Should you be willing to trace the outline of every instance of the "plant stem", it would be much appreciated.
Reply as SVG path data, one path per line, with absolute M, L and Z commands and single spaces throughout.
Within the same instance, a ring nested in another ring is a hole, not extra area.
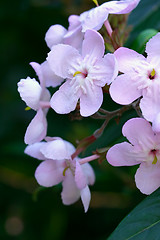
M 120 44 L 116 42 L 118 41 L 115 40 L 115 34 L 112 33 L 114 33 L 110 24 L 108 20 L 108 18 L 104 23 L 104 25 L 107 31 L 109 37 L 112 45 L 115 51 L 116 50 L 120 47 Z
M 115 110 L 111 112 L 103 109 L 101 108 L 100 107 L 99 112 L 103 113 L 104 115 L 101 114 L 97 112 L 93 117 L 93 118 L 100 119 L 105 119 L 105 120 L 101 127 L 95 131 L 93 135 L 94 135 L 95 138 L 99 138 L 103 133 L 103 132 L 107 125 L 109 121 L 113 118 L 118 116 L 119 118 L 123 113 L 124 112 L 133 108 L 133 106 L 131 103 L 130 105 L 124 106 L 122 108 Z
M 112 37 L 112 33 L 113 31 L 111 26 L 108 20 L 108 18 L 104 23 L 105 26 L 108 33 L 110 37 L 111 39 Z
M 93 155 L 92 155 L 88 157 L 80 159 L 79 163 L 82 164 L 92 161 L 99 158 L 99 155 L 95 154 Z

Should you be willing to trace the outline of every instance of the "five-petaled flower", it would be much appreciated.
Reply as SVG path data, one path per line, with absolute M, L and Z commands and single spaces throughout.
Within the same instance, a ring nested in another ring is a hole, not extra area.
M 74 146 L 70 143 L 59 138 L 46 138 L 47 142 L 41 142 L 35 143 L 26 147 L 25 153 L 40 160 L 44 160 L 38 167 L 35 172 L 35 176 L 39 184 L 46 187 L 50 187 L 56 185 L 61 182 L 62 182 L 63 189 L 61 194 L 62 200 L 65 205 L 69 205 L 74 203 L 81 197 L 82 202 L 84 206 L 85 213 L 88 209 L 91 197 L 90 191 L 88 185 L 93 185 L 95 180 L 95 176 L 92 168 L 89 163 L 83 163 L 81 159 L 76 157 L 72 160 L 71 156 L 75 151 Z
M 122 74 L 117 77 L 112 83 L 110 87 L 110 92 L 112 99 L 116 102 L 120 104 L 125 105 L 129 104 L 138 98 L 143 96 L 140 102 L 140 106 L 143 115 L 147 120 L 152 122 L 154 131 L 160 132 L 160 115 L 159 117 L 160 109 L 160 99 L 159 95 L 160 89 L 160 49 L 159 45 L 160 37 L 160 33 L 158 33 L 150 39 L 146 45 L 147 58 L 131 49 L 126 48 L 122 47 L 115 51 L 115 55 L 118 62 L 118 66 L 119 70 Z
M 150 194 L 157 189 L 160 185 L 160 134 L 153 132 L 152 128 L 149 122 L 144 119 L 140 118 L 134 118 L 127 121 L 124 125 L 122 131 L 123 134 L 131 143 L 125 142 L 117 144 L 110 148 L 106 156 L 109 163 L 114 166 L 130 166 L 140 164 L 140 165 L 136 173 L 135 178 L 136 185 L 142 193 L 146 194 Z
M 58 113 L 62 114 L 66 114 L 74 110 L 75 110 L 78 101 L 80 98 L 80 114 L 83 116 L 89 116 L 95 113 L 100 107 L 103 101 L 103 93 L 102 88 L 107 84 L 111 83 L 117 75 L 118 71 L 116 62 L 115 58 L 113 54 L 107 54 L 104 56 L 105 47 L 103 38 L 99 33 L 93 30 L 87 30 L 85 34 L 84 39 L 82 45 L 82 50 L 81 55 L 78 50 L 69 45 L 61 44 L 52 47 L 52 49 L 48 56 L 47 60 L 51 69 L 55 72 L 55 74 L 66 79 L 65 83 L 61 86 L 57 92 L 55 92 L 51 99 L 50 103 L 52 108 Z

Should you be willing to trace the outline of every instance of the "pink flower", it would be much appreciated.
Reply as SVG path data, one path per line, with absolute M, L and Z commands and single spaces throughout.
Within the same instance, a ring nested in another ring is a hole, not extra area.
M 33 144 L 29 146 L 25 149 L 25 153 L 40 160 L 45 160 L 37 167 L 35 174 L 36 179 L 41 186 L 50 187 L 58 184 L 62 182 L 63 189 L 61 194 L 62 200 L 65 205 L 69 205 L 74 203 L 81 197 L 82 202 L 84 206 L 85 212 L 87 212 L 89 205 L 91 197 L 90 191 L 88 185 L 93 185 L 95 180 L 95 176 L 92 168 L 89 163 L 85 163 L 81 165 L 81 159 L 77 157 L 72 160 L 71 156 L 75 151 L 74 146 L 70 143 L 59 138 L 47 138 L 48 142 L 41 142 Z
M 160 32 L 154 36 L 154 37 L 150 39 L 146 46 L 147 58 L 140 54 L 139 54 L 133 50 L 126 48 L 122 47 L 118 49 L 114 53 L 118 62 L 118 67 L 120 72 L 124 73 L 119 76 L 115 79 L 111 85 L 110 89 L 110 93 L 113 100 L 118 103 L 124 105 L 129 104 L 141 96 L 145 97 L 149 93 L 147 93 L 152 86 L 153 85 L 158 83 L 160 79 L 160 63 L 159 59 L 160 53 L 159 46 L 160 36 Z M 153 109 L 156 106 L 152 105 Z
M 140 106 L 142 113 L 146 120 L 152 122 L 153 131 L 160 132 L 160 71 L 160 63 L 159 59 L 160 53 L 159 43 L 160 39 L 160 33 L 158 33 L 147 42 L 146 47 L 147 59 L 142 55 L 135 52 L 135 51 L 122 47 L 115 51 L 115 55 L 117 59 L 119 67 L 119 71 L 123 73 L 114 80 L 110 88 L 110 92 L 112 99 L 116 102 L 120 104 L 129 104 L 138 98 L 143 96 L 140 102 Z
M 112 54 L 107 54 L 104 56 L 105 47 L 103 38 L 100 34 L 93 30 L 87 30 L 85 34 L 84 40 L 82 44 L 82 53 L 80 54 L 77 49 L 73 48 L 72 46 L 61 44 L 52 47 L 52 49 L 48 56 L 47 60 L 51 69 L 55 72 L 55 74 L 67 80 L 60 88 L 52 97 L 50 102 L 53 109 L 58 113 L 62 114 L 66 114 L 74 110 L 75 110 L 78 101 L 80 98 L 80 114 L 83 116 L 89 116 L 95 113 L 100 107 L 102 103 L 103 99 L 103 93 L 102 88 L 106 83 L 110 83 L 117 75 L 117 67 L 114 55 Z
M 99 30 L 107 19 L 109 14 L 126 14 L 131 12 L 137 6 L 140 1 L 141 0 L 121 0 L 119 1 L 110 1 L 105 3 L 81 14 L 80 16 L 80 20 L 82 27 L 82 32 L 84 32 L 88 29 L 92 29 Z
M 24 140 L 26 144 L 30 144 L 41 141 L 46 135 L 47 129 L 47 123 L 46 116 L 49 106 L 50 95 L 49 91 L 45 88 L 45 83 L 41 66 L 37 63 L 31 63 L 32 66 L 35 70 L 40 80 L 40 84 L 33 78 L 28 77 L 25 79 L 21 79 L 18 83 L 18 90 L 22 99 L 27 105 L 30 108 L 36 111 L 37 112 L 35 116 L 30 123 L 26 131 Z
M 55 45 L 61 43 L 70 45 L 77 49 L 81 49 L 82 39 L 83 41 L 84 32 L 89 29 L 99 30 L 107 19 L 109 14 L 126 14 L 130 12 L 137 6 L 140 1 L 141 0 L 122 0 L 120 1 L 110 1 L 103 4 L 88 11 L 83 12 L 80 16 L 76 15 L 72 15 L 68 18 L 69 24 L 68 30 L 59 24 L 53 25 L 49 28 L 46 34 L 45 39 L 47 45 L 50 49 Z
M 122 131 L 123 134 L 131 143 L 125 142 L 117 144 L 110 148 L 106 156 L 109 163 L 114 166 L 130 166 L 140 164 L 135 176 L 135 181 L 137 186 L 143 194 L 150 194 L 157 189 L 160 185 L 160 134 L 153 132 L 152 128 L 149 122 L 144 119 L 140 118 L 134 118 L 127 121 L 124 125 Z
M 123 0 L 119 1 L 110 1 L 103 4 L 88 11 L 83 12 L 80 16 L 76 15 L 72 15 L 68 18 L 69 24 L 68 30 L 59 24 L 53 25 L 49 28 L 46 34 L 45 39 L 47 45 L 51 50 L 54 45 L 59 44 L 61 43 L 70 45 L 79 50 L 81 49 L 82 41 L 84 36 L 84 32 L 89 29 L 99 30 L 108 18 L 109 13 L 110 14 L 126 14 L 130 12 L 137 6 L 140 1 L 141 0 Z
M 81 30 L 82 30 L 81 23 L 78 15 L 72 15 L 68 18 L 69 24 L 68 30 L 63 27 L 63 26 L 56 24 L 57 25 L 52 25 L 48 30 L 45 36 L 45 40 L 49 48 L 52 49 L 53 46 L 61 43 L 70 45 L 74 47 L 79 50 L 81 49 L 82 43 L 82 42 L 84 35 Z

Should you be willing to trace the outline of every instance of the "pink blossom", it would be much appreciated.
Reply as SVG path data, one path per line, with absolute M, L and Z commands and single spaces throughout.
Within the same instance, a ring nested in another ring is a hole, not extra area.
M 109 13 L 110 14 L 125 14 L 129 13 L 137 6 L 140 1 L 141 0 L 123 0 L 119 1 L 111 1 L 107 2 L 88 11 L 86 11 L 79 15 L 72 15 L 68 18 L 69 24 L 68 30 L 59 24 L 53 25 L 49 28 L 46 34 L 45 39 L 47 46 L 51 49 L 54 45 L 62 43 L 62 44 L 66 44 L 70 45 L 79 50 L 81 49 L 82 41 L 84 36 L 84 32 L 89 29 L 99 30 L 108 18 Z
M 92 29 L 99 30 L 108 18 L 108 15 L 111 14 L 125 14 L 129 13 L 137 6 L 140 1 L 141 0 L 122 0 L 118 1 L 110 1 L 105 3 L 81 14 L 80 16 L 80 20 L 82 27 L 82 32 L 84 32 L 88 29 Z
M 71 45 L 76 48 L 79 48 L 81 41 L 83 37 L 83 33 L 87 31 L 86 30 L 90 29 L 99 30 L 108 18 L 109 13 L 110 14 L 127 14 L 131 12 L 137 6 L 140 1 L 141 0 L 122 0 L 118 1 L 111 1 L 104 3 L 103 4 L 92 9 L 84 12 L 78 16 L 79 15 L 71 15 L 68 20 L 69 20 L 69 27 L 67 32 L 65 32 L 60 26 L 60 33 L 62 33 L 63 37 L 64 38 L 61 38 L 61 43 L 63 43 Z M 53 33 L 52 35 L 54 40 L 55 39 L 60 38 L 56 36 L 58 35 L 59 36 L 58 30 L 56 35 L 55 33 L 55 38 Z M 58 45 L 57 41 L 53 40 L 55 45 L 55 41 Z
M 160 134 L 153 131 L 151 126 L 149 122 L 144 119 L 140 118 L 134 118 L 127 121 L 124 125 L 122 131 L 123 134 L 131 143 L 125 142 L 117 144 L 110 148 L 106 156 L 109 163 L 114 166 L 130 166 L 140 164 L 140 165 L 135 175 L 135 181 L 137 186 L 143 194 L 150 194 L 157 189 L 160 185 Z
M 30 145 L 25 149 L 25 153 L 40 160 L 45 160 L 37 167 L 35 174 L 36 179 L 39 184 L 46 187 L 50 187 L 56 185 L 61 182 L 62 182 L 63 189 L 61 194 L 62 200 L 65 205 L 69 205 L 74 203 L 81 197 L 82 202 L 84 206 L 85 213 L 88 209 L 91 197 L 90 191 L 88 185 L 93 185 L 95 180 L 95 176 L 92 168 L 89 163 L 82 163 L 80 158 L 76 157 L 72 160 L 71 156 L 75 151 L 74 146 L 70 143 L 59 138 L 48 138 L 46 142 L 41 142 Z
M 28 77 L 25 79 L 21 79 L 18 83 L 18 90 L 22 99 L 27 105 L 30 108 L 36 111 L 37 112 L 35 116 L 32 120 L 27 128 L 24 139 L 26 144 L 30 144 L 41 141 L 46 135 L 47 129 L 47 123 L 46 116 L 49 106 L 50 95 L 49 91 L 45 88 L 45 82 L 41 66 L 37 63 L 31 63 L 32 66 L 35 70 L 39 78 L 40 81 L 40 85 L 39 83 L 36 79 Z
M 123 105 L 129 104 L 138 98 L 142 96 L 144 97 L 148 94 L 149 88 L 152 88 L 152 85 L 159 83 L 160 76 L 159 45 L 160 37 L 160 33 L 159 33 L 150 39 L 146 46 L 147 58 L 133 50 L 123 47 L 117 49 L 114 53 L 118 62 L 119 71 L 123 73 L 115 79 L 111 85 L 110 89 L 110 93 L 113 100 L 118 103 Z
M 115 51 L 115 55 L 118 62 L 119 70 L 120 72 L 124 73 L 117 77 L 112 83 L 110 88 L 110 92 L 112 99 L 116 102 L 120 104 L 129 104 L 138 98 L 143 96 L 140 102 L 140 106 L 142 113 L 146 120 L 152 122 L 153 131 L 160 132 L 160 87 L 160 63 L 159 59 L 160 53 L 159 43 L 160 39 L 160 33 L 158 33 L 147 42 L 146 47 L 146 51 L 147 55 L 146 59 L 143 55 L 137 53 L 134 51 L 127 48 L 120 48 Z
M 82 30 L 81 23 L 78 15 L 72 15 L 68 18 L 69 24 L 68 30 L 66 29 L 62 26 L 58 24 L 54 25 L 51 26 L 46 33 L 45 38 L 47 45 L 51 50 L 53 46 L 61 43 L 70 45 L 80 50 L 82 45 L 82 42 L 84 35 L 81 30 Z
M 102 87 L 107 83 L 109 84 L 116 77 L 118 72 L 116 63 L 115 58 L 113 54 L 107 54 L 104 56 L 105 47 L 103 38 L 100 34 L 93 30 L 87 30 L 85 34 L 84 40 L 82 44 L 82 53 L 80 54 L 77 49 L 73 48 L 72 46 L 61 44 L 52 47 L 52 49 L 48 56 L 47 60 L 51 69 L 55 72 L 55 74 L 67 80 L 52 97 L 50 102 L 53 109 L 58 113 L 62 114 L 66 114 L 74 110 L 75 110 L 78 101 L 80 98 L 80 114 L 83 116 L 89 116 L 95 113 L 100 107 L 102 103 L 103 99 L 103 94 Z

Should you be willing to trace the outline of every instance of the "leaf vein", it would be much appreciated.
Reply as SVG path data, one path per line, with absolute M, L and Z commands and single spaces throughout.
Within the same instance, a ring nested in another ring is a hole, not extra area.
M 139 234 L 151 228 L 160 222 L 160 220 L 158 220 L 158 221 L 143 229 L 132 236 L 124 240 L 129 240 Z

